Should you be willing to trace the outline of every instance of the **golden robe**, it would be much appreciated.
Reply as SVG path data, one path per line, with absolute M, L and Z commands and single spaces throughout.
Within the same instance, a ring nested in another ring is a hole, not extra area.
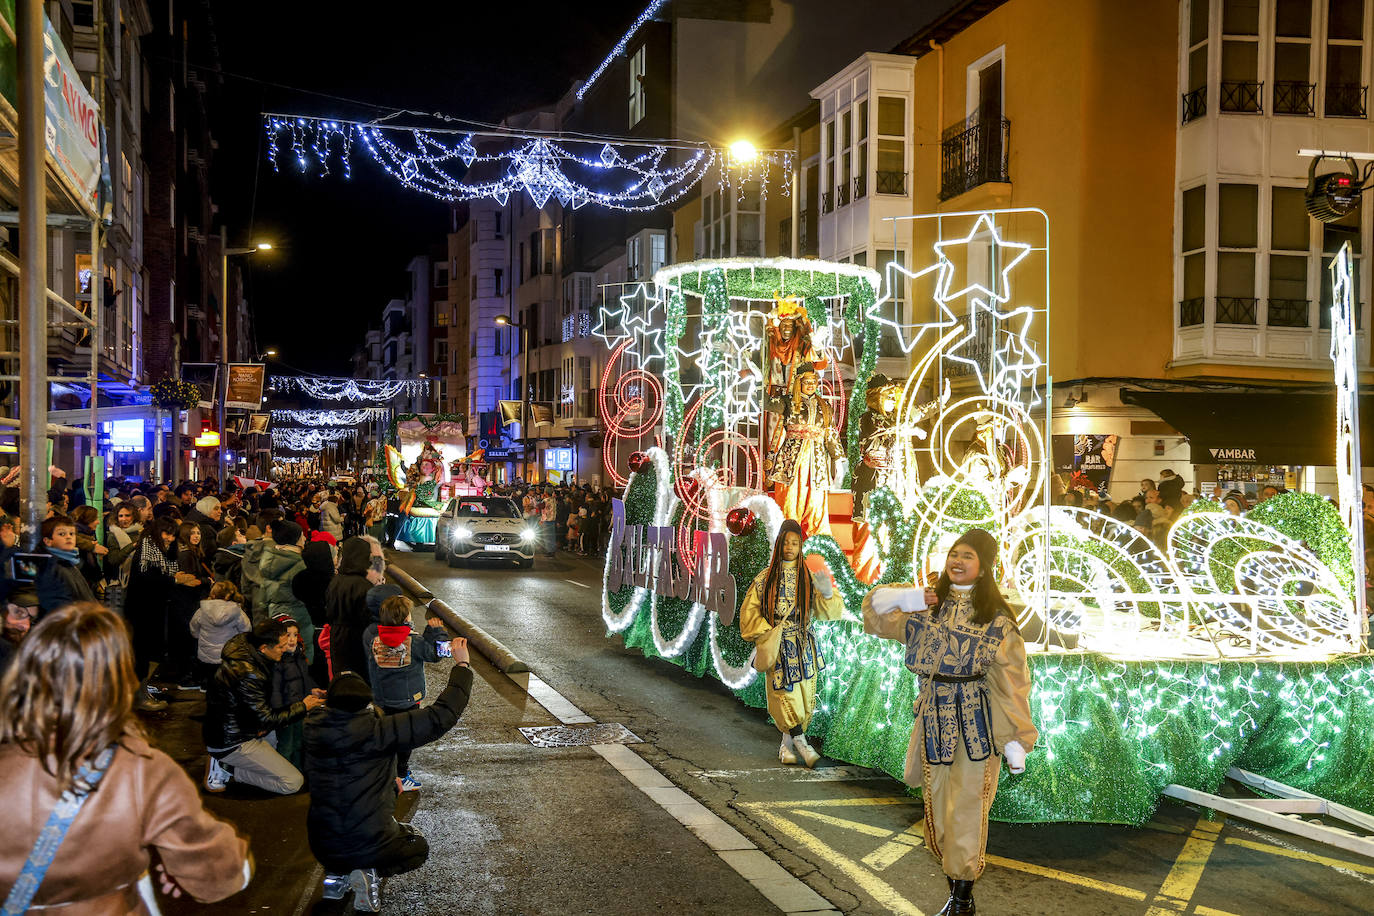
M 739 612 L 741 637 L 757 644 L 770 644 L 773 636 L 779 637 L 776 662 L 764 673 L 767 708 L 780 731 L 786 733 L 799 725 L 805 730 L 814 712 L 817 673 L 824 668 L 824 660 L 816 645 L 809 621 L 804 626 L 797 605 L 797 576 L 810 574 L 803 562 L 798 561 L 784 566 L 775 608 L 765 608 L 763 591 L 768 568 L 760 572 L 747 591 Z M 843 603 L 837 592 L 825 599 L 813 585 L 810 620 L 838 620 L 843 614 Z
M 893 596 L 882 592 L 902 592 L 914 586 L 895 589 L 872 589 L 863 602 L 865 632 L 905 643 L 907 668 L 918 676 L 918 694 L 914 705 L 915 723 L 904 766 L 904 781 L 913 786 L 919 774 L 925 813 L 927 846 L 951 879 L 976 880 L 984 869 L 988 818 L 1000 773 L 1000 756 L 1008 742 L 1017 740 L 1028 753 L 1039 739 L 1029 711 L 1030 677 L 1023 640 L 1011 621 L 1003 615 L 988 624 L 975 624 L 970 593 L 952 591 L 940 608 L 911 613 L 893 606 Z

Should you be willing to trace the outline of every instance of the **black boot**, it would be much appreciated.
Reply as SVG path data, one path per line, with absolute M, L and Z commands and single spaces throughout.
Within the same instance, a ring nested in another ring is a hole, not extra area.
M 950 896 L 946 904 L 936 916 L 973 916 L 976 912 L 975 905 L 972 894 L 974 882 L 970 881 L 951 879 L 947 877 L 950 887 Z

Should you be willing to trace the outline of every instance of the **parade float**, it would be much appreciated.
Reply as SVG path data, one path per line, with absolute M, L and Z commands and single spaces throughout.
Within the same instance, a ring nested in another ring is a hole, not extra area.
M 402 519 L 395 539 L 414 546 L 430 546 L 434 545 L 437 520 L 444 503 L 453 493 L 454 485 L 461 485 L 466 493 L 468 474 L 464 467 L 466 456 L 466 432 L 464 418 L 458 415 L 434 415 L 400 414 L 394 417 L 389 430 L 391 443 L 384 447 L 388 483 L 398 492 L 398 512 Z
M 606 477 L 619 489 L 602 598 L 605 626 L 628 646 L 721 682 L 749 706 L 763 707 L 763 689 L 734 616 L 745 589 L 768 561 L 774 534 L 785 516 L 804 522 L 808 565 L 827 569 L 846 603 L 844 620 L 814 624 L 825 663 L 810 733 L 829 757 L 900 774 L 913 720 L 914 684 L 897 644 L 865 636 L 860 619 L 862 597 L 876 584 L 924 581 L 940 569 L 949 543 L 969 526 L 989 529 L 1001 544 L 1000 584 L 1019 616 L 1035 680 L 1031 706 L 1042 739 L 1024 776 L 1003 778 L 991 816 L 1005 821 L 1145 823 L 1163 794 L 1216 793 L 1228 774 L 1254 775 L 1365 811 L 1374 811 L 1371 657 L 1364 653 L 1353 315 L 1348 251 L 1333 265 L 1339 507 L 1314 494 L 1286 493 L 1236 517 L 1210 501 L 1194 501 L 1158 544 L 1131 525 L 1095 512 L 1054 504 L 1050 442 L 1053 382 L 1047 367 L 1050 318 L 1048 220 L 1037 210 L 915 217 L 913 269 L 892 262 L 883 275 L 860 265 L 789 259 L 730 259 L 672 265 L 603 309 L 596 331 L 610 349 L 599 391 Z M 875 372 L 883 340 L 910 374 L 890 379 Z

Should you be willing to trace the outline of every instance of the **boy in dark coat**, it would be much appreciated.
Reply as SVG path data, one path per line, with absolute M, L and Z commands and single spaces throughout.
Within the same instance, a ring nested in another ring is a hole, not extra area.
M 305 772 L 312 789 L 307 821 L 310 850 L 325 869 L 325 898 L 340 900 L 351 886 L 355 893 L 354 910 L 373 913 L 380 910 L 379 878 L 415 870 L 428 859 L 427 841 L 409 826 L 398 823 L 393 815 L 397 791 L 395 754 L 434 742 L 454 726 L 468 702 L 473 682 L 465 639 L 452 640 L 453 667 L 446 687 L 432 705 L 385 717 L 373 707 L 371 687 L 356 673 L 337 675 L 329 689 L 325 706 L 308 716 L 305 738 Z

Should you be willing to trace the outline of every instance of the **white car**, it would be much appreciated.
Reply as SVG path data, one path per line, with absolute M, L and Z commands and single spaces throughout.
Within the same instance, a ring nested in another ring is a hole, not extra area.
M 523 569 L 532 567 L 540 532 L 537 524 L 525 522 L 517 504 L 506 497 L 460 496 L 448 501 L 436 522 L 435 541 L 435 557 L 453 567 L 465 566 L 471 560 L 487 560 L 514 563 Z

